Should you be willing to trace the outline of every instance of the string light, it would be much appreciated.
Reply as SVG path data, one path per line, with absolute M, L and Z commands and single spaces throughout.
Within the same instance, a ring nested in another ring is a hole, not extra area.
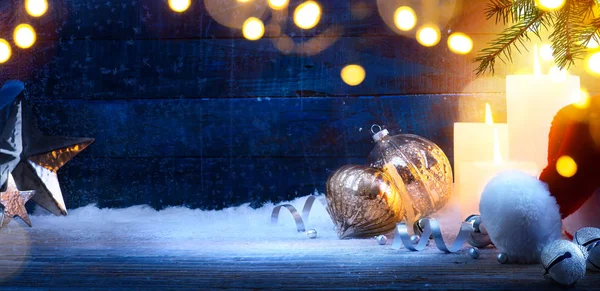
M 586 63 L 587 70 L 591 73 L 595 75 L 600 75 L 600 51 L 599 51 L 592 54 L 587 58 Z
M 310 29 L 317 25 L 320 20 L 321 14 L 321 9 L 319 5 L 314 1 L 306 1 L 298 6 L 295 10 L 294 15 L 294 21 L 297 26 L 303 29 Z
M 48 8 L 48 4 L 47 0 L 26 0 L 25 3 L 25 8 L 28 14 L 34 17 L 39 17 L 45 14 Z
M 347 85 L 352 86 L 356 86 L 362 83 L 366 76 L 366 73 L 363 67 L 359 65 L 353 64 L 344 67 L 341 71 L 341 77 L 342 79 Z
M 264 26 L 263 22 L 259 19 L 254 17 L 249 17 L 244 23 L 242 28 L 242 32 L 244 37 L 249 40 L 257 40 L 261 38 L 264 34 L 265 29 Z
M 541 46 L 539 50 L 539 55 L 542 60 L 547 61 L 552 61 L 554 60 L 553 53 L 553 49 L 551 45 L 552 44 L 545 44 Z
M 189 8 L 191 4 L 191 0 L 168 0 L 168 4 L 171 9 L 176 12 L 180 12 L 179 13 L 186 11 Z
M 10 44 L 4 39 L 0 39 L 0 63 L 4 63 L 8 61 L 10 58 L 12 54 L 12 52 Z
M 436 45 L 439 43 L 440 39 L 440 33 L 438 28 L 434 26 L 430 25 L 426 25 L 428 26 L 422 26 L 417 32 L 417 41 L 422 45 L 427 47 L 431 47 Z
M 36 35 L 35 31 L 31 25 L 25 24 L 20 24 L 15 28 L 13 36 L 14 41 L 17 46 L 24 49 L 30 48 L 34 44 L 36 40 Z
M 472 39 L 468 36 L 466 34 L 457 32 L 450 35 L 448 39 L 448 45 L 451 51 L 458 54 L 467 54 L 471 51 L 473 47 L 473 43 Z
M 403 31 L 408 31 L 412 30 L 415 26 L 417 21 L 417 16 L 413 9 L 407 6 L 401 6 L 395 11 L 394 18 L 394 22 L 397 28 Z
M 562 156 L 557 160 L 556 165 L 556 169 L 559 175 L 564 176 L 562 177 L 568 178 L 573 177 L 577 172 L 577 165 L 574 159 L 569 156 Z
M 565 4 L 565 0 L 536 0 L 536 6 L 540 8 L 541 9 L 549 11 L 556 10 L 560 8 Z
M 576 107 L 582 109 L 588 108 L 590 106 L 591 102 L 590 96 L 588 92 L 584 89 L 580 89 L 574 97 L 573 104 Z
M 288 6 L 289 0 L 269 0 L 268 3 L 271 8 L 275 10 L 280 10 Z

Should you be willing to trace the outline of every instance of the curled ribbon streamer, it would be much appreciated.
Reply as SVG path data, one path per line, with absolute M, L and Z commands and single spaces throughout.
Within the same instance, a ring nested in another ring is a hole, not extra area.
M 407 249 L 413 251 L 421 251 L 425 249 L 429 241 L 429 237 L 432 235 L 437 248 L 447 253 L 453 253 L 460 250 L 473 231 L 473 227 L 471 223 L 467 222 L 463 222 L 460 230 L 455 240 L 449 248 L 444 241 L 439 224 L 435 219 L 425 218 L 419 220 L 424 229 L 421 235 L 421 239 L 418 244 L 413 244 L 410 239 L 407 227 L 405 223 L 400 223 L 396 225 L 396 229 L 394 235 L 394 240 L 392 244 L 392 249 L 400 249 L 402 243 Z
M 276 206 L 272 211 L 271 220 L 271 224 L 277 224 L 278 222 L 279 215 L 281 208 L 285 207 L 291 214 L 296 224 L 297 230 L 299 232 L 305 232 L 306 230 L 304 221 L 308 222 L 309 215 L 315 200 L 317 200 L 315 196 L 311 195 L 306 199 L 302 212 L 302 216 L 295 207 L 290 204 L 285 204 Z

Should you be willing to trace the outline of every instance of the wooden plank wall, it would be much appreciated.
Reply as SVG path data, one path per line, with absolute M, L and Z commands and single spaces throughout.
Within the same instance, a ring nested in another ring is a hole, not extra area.
M 319 25 L 311 31 L 299 31 L 290 21 L 280 26 L 287 36 L 268 33 L 263 39 L 253 42 L 244 39 L 239 31 L 222 26 L 209 15 L 203 2 L 195 0 L 187 13 L 177 14 L 169 10 L 165 1 L 147 0 L 116 1 L 96 0 L 50 0 L 50 12 L 42 18 L 34 19 L 24 13 L 21 1 L 2 0 L 0 36 L 11 40 L 12 28 L 21 22 L 29 22 L 37 29 L 38 41 L 30 50 L 15 49 L 11 62 L 0 66 L 0 81 L 19 79 L 26 81 L 27 97 L 35 108 L 41 129 L 49 135 L 96 137 L 96 143 L 61 170 L 59 176 L 68 208 L 95 203 L 102 207 L 122 207 L 146 203 L 158 209 L 175 204 L 204 209 L 216 209 L 248 202 L 257 207 L 266 201 L 280 201 L 322 190 L 328 174 L 343 164 L 363 163 L 372 146 L 369 129 L 372 124 L 384 125 L 392 131 L 419 134 L 439 144 L 452 160 L 452 128 L 455 121 L 482 121 L 485 101 L 491 103 L 498 122 L 506 121 L 504 94 L 504 75 L 516 68 L 499 64 L 496 76 L 476 79 L 471 61 L 474 55 L 458 56 L 450 53 L 445 44 L 448 31 L 463 31 L 472 35 L 478 50 L 501 28 L 484 20 L 483 11 L 486 1 L 466 1 L 457 5 L 454 17 L 444 26 L 442 43 L 434 48 L 424 48 L 411 38 L 398 35 L 386 26 L 377 12 L 376 1 L 321 0 L 324 14 Z M 367 70 L 367 77 L 362 85 L 354 87 L 346 86 L 339 76 L 340 69 L 348 63 L 359 63 Z M 284 41 L 293 41 L 304 53 L 283 53 L 276 46 Z M 311 41 L 321 46 L 330 45 L 318 54 L 311 54 L 304 43 Z M 220 0 L 226 14 L 242 8 L 230 1 Z M 600 86 L 588 78 L 583 81 L 594 93 Z M 266 12 L 261 17 L 268 23 L 275 23 L 276 17 Z M 528 55 L 515 56 L 515 61 L 527 64 Z M 361 20 L 351 12 L 361 11 Z M 291 0 L 292 9 L 301 2 Z

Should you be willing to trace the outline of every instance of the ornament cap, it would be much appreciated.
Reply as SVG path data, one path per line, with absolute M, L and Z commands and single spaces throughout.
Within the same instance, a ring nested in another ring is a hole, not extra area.
M 379 131 L 375 133 L 374 131 L 374 135 L 372 137 L 375 142 L 377 142 L 379 141 L 386 136 L 389 135 L 389 131 L 387 129 L 383 129 Z

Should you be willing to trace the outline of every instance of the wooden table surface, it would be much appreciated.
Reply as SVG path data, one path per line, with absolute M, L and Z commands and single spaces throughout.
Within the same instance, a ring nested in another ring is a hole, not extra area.
M 475 260 L 466 255 L 466 248 L 457 254 L 445 254 L 431 247 L 422 252 L 412 252 L 405 250 L 393 250 L 389 245 L 379 246 L 372 240 L 341 240 L 320 237 L 314 240 L 301 237 L 290 239 L 256 240 L 231 240 L 213 239 L 209 236 L 192 239 L 167 240 L 161 239 L 127 240 L 104 234 L 104 240 L 97 237 L 76 239 L 36 229 L 10 228 L 2 230 L 0 237 L 0 286 L 2 290 L 127 290 L 293 289 L 337 290 L 371 289 L 464 289 L 468 290 L 509 289 L 559 289 L 543 279 L 541 265 L 501 265 L 495 260 L 496 250 L 492 248 L 484 249 L 480 258 Z M 582 290 L 600 289 L 600 274 L 589 273 L 575 287 Z

